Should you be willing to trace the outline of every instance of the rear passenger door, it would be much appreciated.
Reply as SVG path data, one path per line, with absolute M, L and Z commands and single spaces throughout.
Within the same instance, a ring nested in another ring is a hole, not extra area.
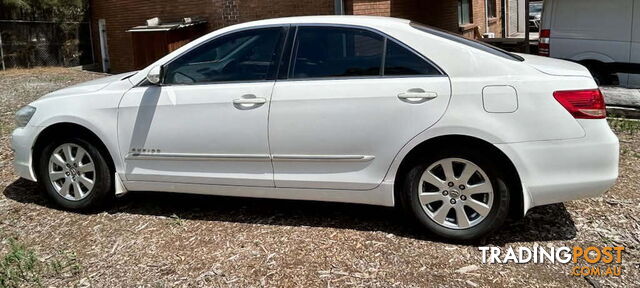
M 438 68 L 421 55 L 397 41 L 388 38 L 379 32 L 359 27 L 339 27 L 306 25 L 298 27 L 292 45 L 290 61 L 283 77 L 276 82 L 270 108 L 269 129 L 269 140 L 274 170 L 275 187 L 366 190 L 375 188 L 381 183 L 393 159 L 400 149 L 412 138 L 435 123 L 445 111 L 450 97 L 450 85 L 448 77 Z

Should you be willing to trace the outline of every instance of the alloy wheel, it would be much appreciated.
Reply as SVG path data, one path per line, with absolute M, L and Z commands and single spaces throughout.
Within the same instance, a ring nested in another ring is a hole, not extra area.
M 78 201 L 85 198 L 92 192 L 96 179 L 96 174 L 94 162 L 88 152 L 80 146 L 72 143 L 65 143 L 54 149 L 49 159 L 48 172 L 51 184 L 59 195 L 70 201 Z
M 429 166 L 423 173 L 418 185 L 418 197 L 421 207 L 430 219 L 442 226 L 453 229 L 468 229 L 481 223 L 488 215 L 491 210 L 494 194 L 493 187 L 486 173 L 477 165 L 467 160 L 459 158 L 447 158 L 438 161 Z

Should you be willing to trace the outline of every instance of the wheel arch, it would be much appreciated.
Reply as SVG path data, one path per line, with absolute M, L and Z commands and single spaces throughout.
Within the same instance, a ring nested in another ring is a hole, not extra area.
M 616 70 L 616 64 L 613 59 L 607 58 L 597 57 L 595 58 L 585 57 L 579 60 L 574 60 L 578 63 L 586 67 L 593 76 L 597 84 L 602 85 L 610 85 L 618 83 L 619 81 L 617 74 L 615 74 Z M 615 80 L 610 79 L 611 77 L 615 77 Z
M 509 179 L 513 183 L 508 183 L 512 189 L 516 189 L 516 191 L 510 191 L 511 195 L 509 213 L 510 218 L 521 218 L 524 214 L 524 197 L 525 197 L 520 176 L 516 167 L 513 162 L 506 154 L 493 144 L 480 138 L 473 136 L 458 134 L 453 134 L 449 135 L 441 135 L 425 140 L 411 148 L 407 154 L 403 157 L 398 166 L 393 177 L 394 181 L 394 186 L 393 193 L 394 203 L 399 203 L 401 198 L 399 193 L 401 193 L 405 175 L 420 156 L 450 143 L 464 143 L 469 146 L 490 153 L 495 157 L 499 159 L 499 161 L 510 175 Z
M 96 148 L 102 153 L 107 162 L 112 173 L 115 173 L 115 163 L 112 155 L 114 155 L 96 133 L 90 129 L 82 125 L 71 122 L 57 122 L 59 123 L 52 124 L 41 130 L 36 137 L 32 149 L 32 168 L 34 172 L 39 170 L 40 156 L 40 152 L 51 140 L 62 137 L 77 136 L 82 138 L 96 145 Z M 35 172 L 36 177 L 40 177 Z
M 588 52 L 584 52 L 576 54 L 570 57 L 569 59 L 576 62 L 593 61 L 604 63 L 612 63 L 617 61 L 608 55 L 602 53 L 591 51 Z

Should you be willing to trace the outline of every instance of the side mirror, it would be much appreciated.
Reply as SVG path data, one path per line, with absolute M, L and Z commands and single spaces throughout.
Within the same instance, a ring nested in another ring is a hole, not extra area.
M 150 69 L 146 77 L 149 82 L 155 85 L 155 84 L 159 84 L 161 80 L 161 74 L 162 70 L 161 66 L 154 66 L 154 67 Z

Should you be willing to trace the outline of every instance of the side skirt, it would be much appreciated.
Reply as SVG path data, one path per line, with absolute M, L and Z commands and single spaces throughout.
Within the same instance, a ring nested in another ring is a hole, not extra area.
M 376 188 L 371 190 L 341 190 L 319 189 L 280 188 L 270 187 L 258 187 L 215 185 L 142 181 L 141 181 L 123 181 L 124 187 L 129 191 L 152 191 L 163 192 L 184 193 L 208 195 L 245 197 L 280 199 L 322 201 L 365 204 L 383 206 L 394 206 L 393 191 L 393 183 L 384 182 Z

